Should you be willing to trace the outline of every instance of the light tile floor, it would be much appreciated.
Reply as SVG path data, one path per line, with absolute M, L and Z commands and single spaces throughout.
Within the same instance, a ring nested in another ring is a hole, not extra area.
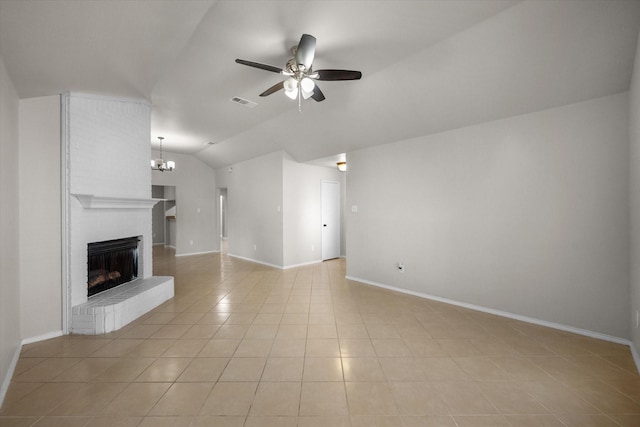
M 99 336 L 66 336 L 25 346 L 0 413 L 0 426 L 284 426 L 315 427 L 518 426 L 640 426 L 640 378 L 627 347 L 371 287 L 345 279 L 345 260 L 335 260 L 306 267 L 282 271 L 217 254 L 174 258 L 172 251 L 156 247 L 154 251 L 154 273 L 175 276 L 176 297 L 117 332 Z

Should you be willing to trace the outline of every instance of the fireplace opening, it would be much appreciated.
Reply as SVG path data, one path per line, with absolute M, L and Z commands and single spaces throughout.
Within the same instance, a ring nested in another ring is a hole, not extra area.
M 139 237 L 131 237 L 107 241 L 88 243 L 88 278 L 87 282 L 88 296 L 89 297 L 133 280 L 138 277 L 138 251 Z

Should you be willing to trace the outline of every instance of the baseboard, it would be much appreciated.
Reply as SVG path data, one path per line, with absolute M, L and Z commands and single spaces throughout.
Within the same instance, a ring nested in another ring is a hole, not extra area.
M 21 346 L 27 345 L 33 343 L 59 337 L 63 335 L 64 335 L 62 330 L 58 331 L 54 331 L 44 334 L 32 337 L 26 338 L 21 340 Z
M 18 344 L 13 357 L 9 365 L 7 372 L 0 388 L 0 408 L 2 407 L 3 403 L 16 367 L 21 353 L 22 348 L 22 344 Z
M 281 266 L 245 257 L 229 253 L 227 255 L 232 257 L 259 264 L 271 267 L 282 270 L 284 270 L 301 267 L 322 263 L 322 260 L 316 260 L 308 262 L 290 265 Z
M 196 255 L 209 254 L 214 253 L 218 253 L 221 251 L 217 250 L 210 250 L 212 251 L 207 251 L 197 252 L 187 253 L 175 254 L 175 257 L 179 257 Z
M 281 267 L 280 268 L 284 270 L 289 269 L 307 266 L 311 265 L 316 264 L 322 263 L 322 260 L 314 260 L 316 261 L 311 261 L 309 262 L 296 264 L 292 265 L 288 265 Z
M 255 263 L 271 267 L 278 269 L 282 269 L 284 267 L 273 264 L 272 264 L 257 260 L 241 256 L 229 253 L 226 255 L 236 258 Z
M 640 355 L 639 355 L 637 350 L 636 347 L 632 341 L 630 344 L 630 347 L 633 359 L 635 363 L 637 369 L 640 373 Z
M 396 287 L 351 276 L 346 276 L 346 279 L 402 293 L 449 304 L 469 309 L 499 316 L 547 327 L 597 339 L 630 346 L 633 352 L 634 348 L 630 340 L 601 333 L 556 323 L 503 311 L 440 297 L 419 292 Z M 636 366 L 640 369 L 640 365 L 634 354 L 634 360 L 636 360 Z

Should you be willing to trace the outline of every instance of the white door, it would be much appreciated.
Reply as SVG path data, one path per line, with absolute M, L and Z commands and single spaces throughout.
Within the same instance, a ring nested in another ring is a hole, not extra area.
M 338 182 L 323 181 L 321 195 L 322 211 L 322 260 L 326 260 L 340 257 L 340 186 Z

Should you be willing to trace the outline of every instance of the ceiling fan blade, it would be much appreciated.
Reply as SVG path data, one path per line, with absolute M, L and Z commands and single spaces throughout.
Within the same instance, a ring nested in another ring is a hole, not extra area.
M 303 66 L 305 70 L 309 70 L 311 67 L 314 59 L 316 46 L 316 38 L 308 34 L 303 34 L 298 45 L 295 53 L 295 57 L 296 63 L 298 67 Z
M 360 71 L 329 69 L 324 70 L 315 70 L 314 73 L 317 73 L 317 80 L 333 81 L 344 80 L 357 80 L 362 77 L 362 73 Z
M 235 62 L 240 64 L 265 70 L 277 73 L 282 73 L 283 70 L 281 68 L 265 64 L 240 59 L 236 59 Z
M 311 96 L 315 101 L 319 102 L 324 100 L 325 98 L 324 94 L 323 93 L 317 85 L 315 85 L 313 93 Z
M 284 88 L 284 83 L 283 81 L 274 85 L 259 95 L 259 96 L 264 97 L 265 97 L 274 93 Z

